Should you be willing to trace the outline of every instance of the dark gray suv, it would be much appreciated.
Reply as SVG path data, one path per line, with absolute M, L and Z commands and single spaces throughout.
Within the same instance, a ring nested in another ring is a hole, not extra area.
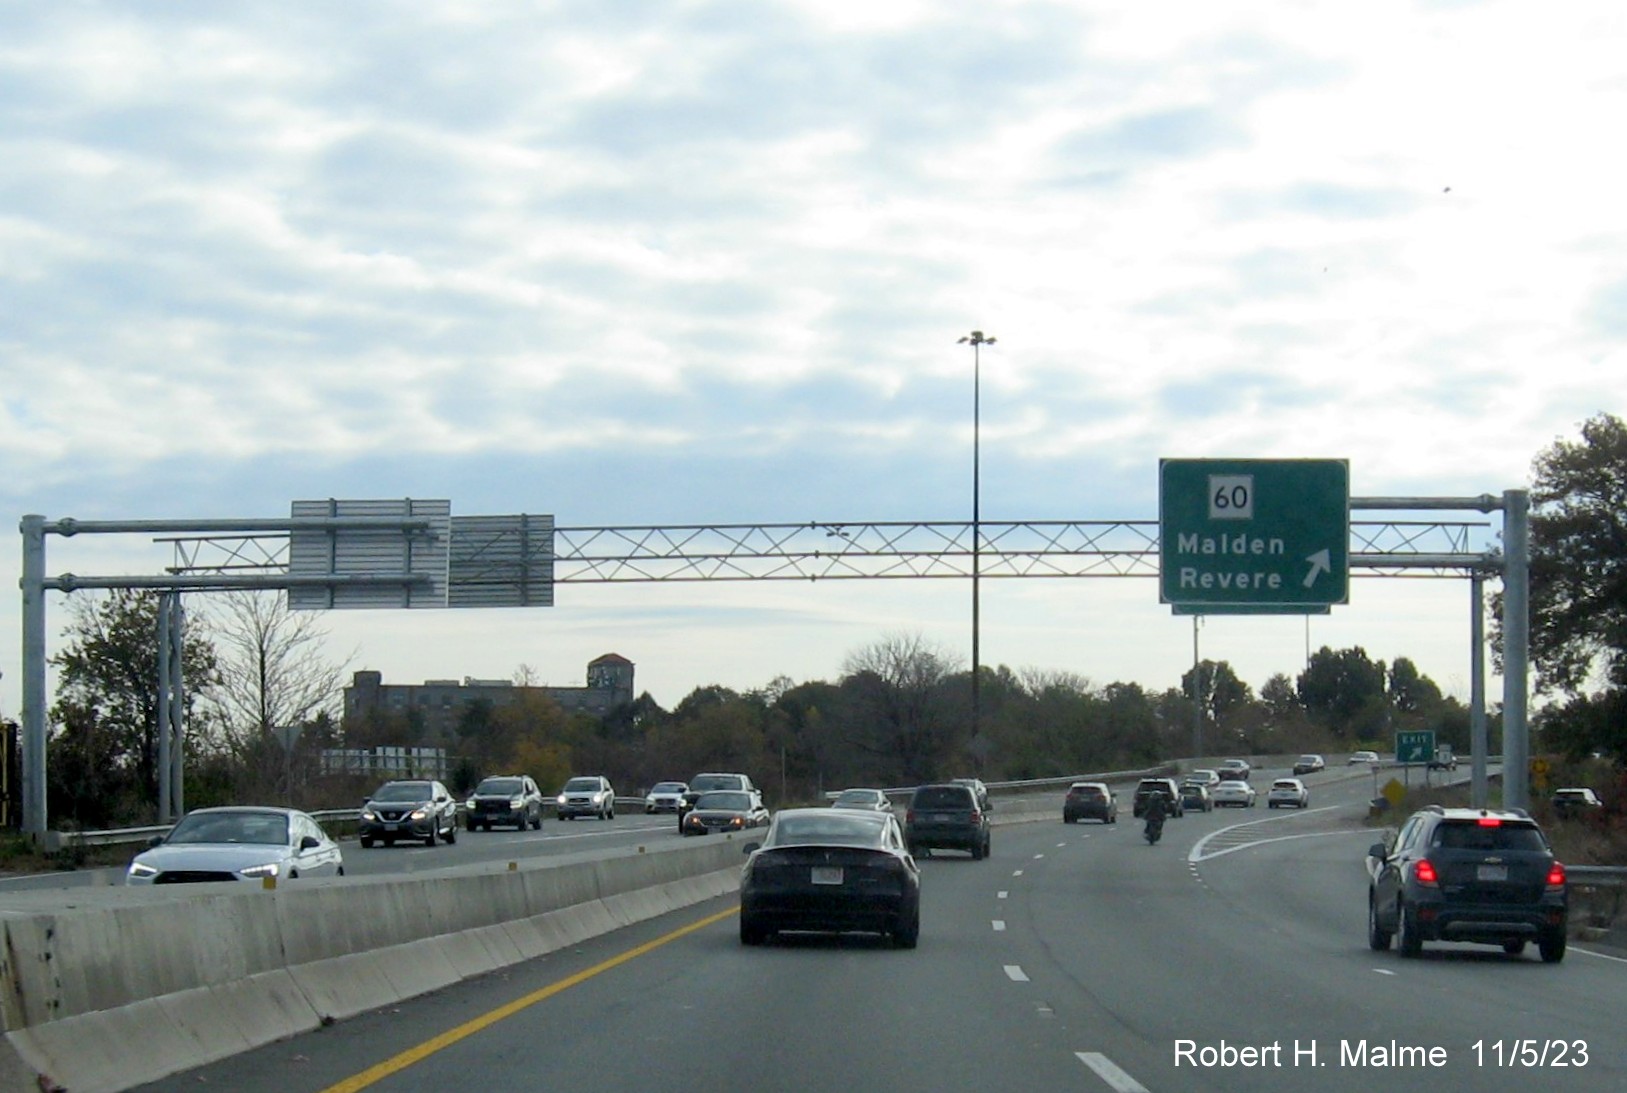
M 920 785 L 914 791 L 907 809 L 904 828 L 906 844 L 912 855 L 929 856 L 932 849 L 953 849 L 969 852 L 975 861 L 989 856 L 991 847 L 990 826 L 987 812 L 978 801 L 975 787 L 960 783 Z
M 542 829 L 543 799 L 540 789 L 533 779 L 525 775 L 502 775 L 488 777 L 480 782 L 467 802 L 467 825 L 470 830 L 489 829 L 496 825 L 513 826 L 519 831 L 527 828 Z
M 401 780 L 384 783 L 365 803 L 360 813 L 358 827 L 359 844 L 364 848 L 371 848 L 377 840 L 391 846 L 397 839 L 421 840 L 432 847 L 438 839 L 450 844 L 456 842 L 458 823 L 458 805 L 445 785 L 439 781 L 423 780 Z
M 1393 936 L 1403 957 L 1417 957 L 1425 940 L 1498 944 L 1511 956 L 1522 953 L 1528 941 L 1536 940 L 1543 962 L 1559 962 L 1566 952 L 1568 896 L 1565 868 L 1555 857 L 1539 825 L 1522 809 L 1502 811 L 1435 806 L 1414 813 L 1398 832 L 1393 845 L 1373 844 L 1368 853 L 1370 876 L 1368 920 L 1369 945 L 1373 950 L 1388 950 Z

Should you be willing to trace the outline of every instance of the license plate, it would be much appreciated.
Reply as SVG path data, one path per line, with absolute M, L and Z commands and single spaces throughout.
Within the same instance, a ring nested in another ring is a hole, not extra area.
M 397 829 L 399 825 L 396 823 L 385 823 L 385 829 L 389 831 L 393 831 Z
M 1506 881 L 1508 876 L 1508 870 L 1506 865 L 1498 865 L 1482 864 L 1477 867 L 1477 879 L 1481 881 Z
M 843 881 L 843 867 L 815 866 L 811 868 L 811 882 L 816 885 L 841 885 Z
M 952 816 L 948 814 L 935 814 L 931 817 L 934 822 L 945 823 L 951 821 Z

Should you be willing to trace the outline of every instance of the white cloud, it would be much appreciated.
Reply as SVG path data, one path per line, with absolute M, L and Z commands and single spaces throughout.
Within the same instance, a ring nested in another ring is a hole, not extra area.
M 1493 492 L 1523 483 L 1532 457 L 1597 410 L 1622 411 L 1626 218 L 1612 127 L 1627 107 L 1626 33 L 1613 4 L 281 5 L 273 18 L 245 9 L 51 5 L 0 15 L 0 486 L 12 509 L 105 518 L 279 514 L 293 496 L 453 496 L 457 512 L 549 507 L 564 523 L 965 515 L 970 452 L 971 360 L 955 338 L 979 327 L 1000 339 L 982 361 L 984 501 L 1010 518 L 1071 513 L 1150 519 L 1160 455 L 1338 456 L 1350 458 L 1358 494 Z M 614 648 L 682 685 L 832 675 L 843 653 L 960 595 L 853 589 L 826 599 L 765 588 L 619 589 L 608 623 L 586 611 L 554 616 L 565 666 Z M 1071 639 L 1070 590 L 1014 588 L 994 656 L 1166 686 L 1179 672 L 1171 621 L 1149 599 L 1111 595 L 1110 640 L 1094 622 Z M 438 625 L 491 635 L 454 643 L 474 664 L 424 664 L 431 640 L 400 643 L 387 619 L 365 632 L 367 659 L 393 676 L 501 675 L 522 660 L 526 628 L 439 617 Z M 1437 639 L 1373 596 L 1318 624 L 1437 670 L 1421 645 Z M 680 604 L 698 614 L 678 626 L 637 616 L 637 602 Z M 16 663 L 14 605 L 0 599 L 0 663 Z M 820 641 L 799 655 L 795 634 L 811 617 Z M 15 705 L 15 671 L 0 680 L 0 709 Z

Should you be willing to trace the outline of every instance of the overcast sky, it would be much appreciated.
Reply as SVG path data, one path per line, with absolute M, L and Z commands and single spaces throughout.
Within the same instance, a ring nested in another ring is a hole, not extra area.
M 973 328 L 999 338 L 981 360 L 981 509 L 986 520 L 1157 518 L 1159 457 L 1348 458 L 1356 496 L 1463 496 L 1526 487 L 1538 451 L 1627 400 L 1627 188 L 1619 129 L 1627 112 L 1627 19 L 1618 0 L 1375 3 L 771 0 L 731 3 L 211 3 L 13 3 L 0 14 L 0 513 L 115 520 L 286 516 L 295 498 L 447 497 L 458 515 L 550 513 L 569 526 L 969 519 L 972 487 Z M 616 651 L 637 663 L 639 686 L 669 708 L 696 685 L 837 678 L 845 656 L 892 633 L 912 633 L 969 663 L 970 591 L 965 581 L 560 586 L 552 610 L 336 613 L 324 619 L 334 656 L 398 682 L 511 675 L 522 663 L 553 684 L 581 684 L 590 658 Z M 1192 662 L 1193 623 L 1171 617 L 1151 579 L 983 582 L 982 662 L 1168 688 Z M 1210 619 L 1199 634 L 1203 656 L 1230 660 L 1249 684 L 1302 668 L 1307 646 L 1360 644 L 1380 660 L 1408 655 L 1447 689 L 1467 694 L 1469 597 L 1465 582 L 1360 579 L 1331 618 Z M 155 573 L 170 559 L 146 538 L 50 540 L 49 573 Z M 19 712 L 19 603 L 0 596 L 0 715 Z M 68 613 L 55 592 L 48 599 L 52 651 Z M 16 589 L 16 550 L 0 552 L 0 582 Z

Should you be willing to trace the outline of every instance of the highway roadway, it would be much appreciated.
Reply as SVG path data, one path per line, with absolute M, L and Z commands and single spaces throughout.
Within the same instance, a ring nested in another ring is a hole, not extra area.
M 481 1088 L 662 1088 L 777 1091 L 883 1088 L 950 1091 L 1022 1087 L 1137 1093 L 1403 1089 L 1617 1091 L 1627 1087 L 1620 1014 L 1627 1003 L 1627 960 L 1576 943 L 1559 966 L 1481 946 L 1428 945 L 1418 961 L 1366 947 L 1364 853 L 1376 833 L 1361 826 L 1372 779 L 1336 771 L 1313 777 L 1310 810 L 1230 809 L 1170 821 L 1159 846 L 1147 846 L 1126 813 L 1118 825 L 1066 825 L 1055 819 L 997 827 L 989 860 L 941 852 L 924 861 L 922 936 L 917 951 L 895 950 L 873 939 L 798 938 L 750 950 L 739 945 L 735 900 L 722 898 L 397 1006 L 141 1088 L 151 1090 L 229 1089 L 246 1093 Z M 642 816 L 607 823 L 546 824 L 542 841 L 605 838 Z M 675 837 L 670 816 L 644 834 Z M 462 834 L 471 845 L 503 836 Z M 1277 772 L 1256 771 L 1260 789 Z

